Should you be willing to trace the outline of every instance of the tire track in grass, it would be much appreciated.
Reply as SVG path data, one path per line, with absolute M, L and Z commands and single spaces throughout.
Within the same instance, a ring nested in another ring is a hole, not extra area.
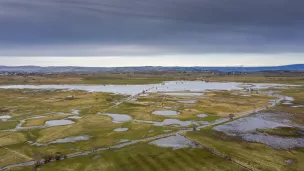
M 171 155 L 168 159 L 167 157 L 168 162 L 172 163 L 171 164 L 175 169 L 176 170 L 182 169 L 185 170 L 182 168 L 187 168 L 185 167 L 181 165 L 180 166 L 180 161 L 173 160 L 176 158 L 173 159 L 173 157 Z
M 181 151 L 175 151 L 174 153 L 177 158 L 181 159 L 181 161 L 185 164 L 185 168 L 187 167 L 191 168 L 191 169 L 196 171 L 199 170 L 199 169 L 201 167 L 197 166 L 197 164 L 192 161 L 191 158 L 188 157 L 188 156 L 180 154 L 180 152 L 183 152 Z
M 165 169 L 160 166 L 162 165 L 158 165 L 160 164 L 156 162 L 151 155 L 147 155 L 146 159 L 152 164 L 155 166 L 156 166 L 156 170 L 159 171 L 165 171 L 167 170 L 163 170 Z
M 113 161 L 115 167 L 114 167 L 116 171 L 118 169 L 123 171 L 128 170 L 129 170 L 128 168 L 128 164 L 125 162 L 124 161 L 120 155 L 113 155 L 115 156 L 111 159 L 108 158 L 107 160 Z
M 187 167 L 180 165 L 180 161 L 178 159 L 172 151 L 169 152 L 165 154 L 168 155 L 163 159 L 165 160 L 169 163 L 170 163 L 171 168 L 174 170 L 179 170 L 181 169 L 186 170 L 183 168 L 187 168 Z
M 149 166 L 149 170 L 153 171 L 157 171 L 157 167 L 156 169 L 155 164 L 154 166 L 151 162 L 147 160 L 146 156 L 144 156 L 140 154 L 138 156 L 139 161 L 140 159 L 141 161 L 141 162 L 147 166 L 148 168 Z
M 162 170 L 166 171 L 171 170 L 162 160 L 162 158 L 161 160 L 158 156 L 152 157 L 154 156 L 149 156 L 151 159 L 152 160 L 159 165 Z
M 139 171 L 144 171 L 145 170 L 140 163 L 142 163 L 137 161 L 136 161 L 133 156 L 128 156 L 128 163 L 129 161 L 131 165 L 130 165 L 132 169 L 130 170 L 134 171 L 136 170 Z
M 171 168 L 169 167 L 167 162 L 164 162 L 166 158 L 163 158 L 162 156 L 162 158 L 158 156 L 156 156 L 155 159 L 156 162 L 160 164 L 159 165 L 167 171 L 171 170 Z
M 202 162 L 202 159 L 201 161 L 202 158 L 200 158 L 196 157 L 201 155 L 197 154 L 197 155 L 191 153 L 190 151 L 186 152 L 185 150 L 185 152 L 189 157 L 190 155 L 191 160 L 195 162 L 196 163 L 198 163 L 201 167 L 200 168 L 202 168 L 202 167 L 207 169 L 205 166 L 206 164 L 206 162 Z M 210 155 L 212 156 L 211 152 Z M 206 152 L 208 152 L 207 150 Z

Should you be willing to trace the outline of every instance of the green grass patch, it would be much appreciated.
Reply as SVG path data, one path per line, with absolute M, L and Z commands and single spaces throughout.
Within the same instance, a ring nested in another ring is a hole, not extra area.
M 19 122 L 17 121 L 0 121 L 0 130 L 12 129 L 16 127 L 17 126 Z
M 68 170 L 79 171 L 91 171 L 95 170 L 100 171 L 129 171 L 134 170 L 157 171 L 194 171 L 201 170 L 224 171 L 232 170 L 237 171 L 243 170 L 243 169 L 228 161 L 213 155 L 209 152 L 201 149 L 185 149 L 173 150 L 170 148 L 161 148 L 143 143 L 130 146 L 119 149 L 115 149 L 98 153 L 91 154 L 87 156 L 69 159 L 58 162 L 50 163 L 39 168 L 38 171 Z
M 262 133 L 267 133 L 267 134 L 280 136 L 287 137 L 299 137 L 303 136 L 303 130 L 302 132 L 299 128 L 291 127 L 277 127 L 279 128 L 269 129 L 258 129 L 256 130 Z

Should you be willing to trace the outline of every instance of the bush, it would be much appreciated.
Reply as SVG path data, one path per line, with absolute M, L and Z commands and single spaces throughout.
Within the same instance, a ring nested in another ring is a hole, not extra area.
M 62 153 L 60 152 L 56 152 L 55 154 L 55 158 L 56 160 L 60 160 L 62 156 Z

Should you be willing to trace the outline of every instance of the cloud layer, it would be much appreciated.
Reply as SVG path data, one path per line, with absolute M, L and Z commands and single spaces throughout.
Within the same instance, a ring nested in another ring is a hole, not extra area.
M 128 56 L 151 55 L 196 54 L 213 53 L 304 53 L 304 0 L 298 0 L 0 0 L 0 56 Z

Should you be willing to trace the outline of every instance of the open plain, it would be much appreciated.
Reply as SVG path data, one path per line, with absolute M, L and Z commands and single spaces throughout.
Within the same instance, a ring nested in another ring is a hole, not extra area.
M 14 76 L 9 78 L 5 76 L 0 76 L 0 142 L 0 170 L 23 171 L 35 169 L 39 171 L 68 170 L 82 171 L 107 170 L 222 170 L 303 170 L 304 148 L 304 99 L 303 74 L 289 75 L 266 75 L 251 74 L 240 76 L 213 76 L 205 73 L 188 75 L 184 73 L 175 73 L 156 76 L 152 74 L 123 76 L 116 74 L 81 76 L 70 75 L 32 76 Z

